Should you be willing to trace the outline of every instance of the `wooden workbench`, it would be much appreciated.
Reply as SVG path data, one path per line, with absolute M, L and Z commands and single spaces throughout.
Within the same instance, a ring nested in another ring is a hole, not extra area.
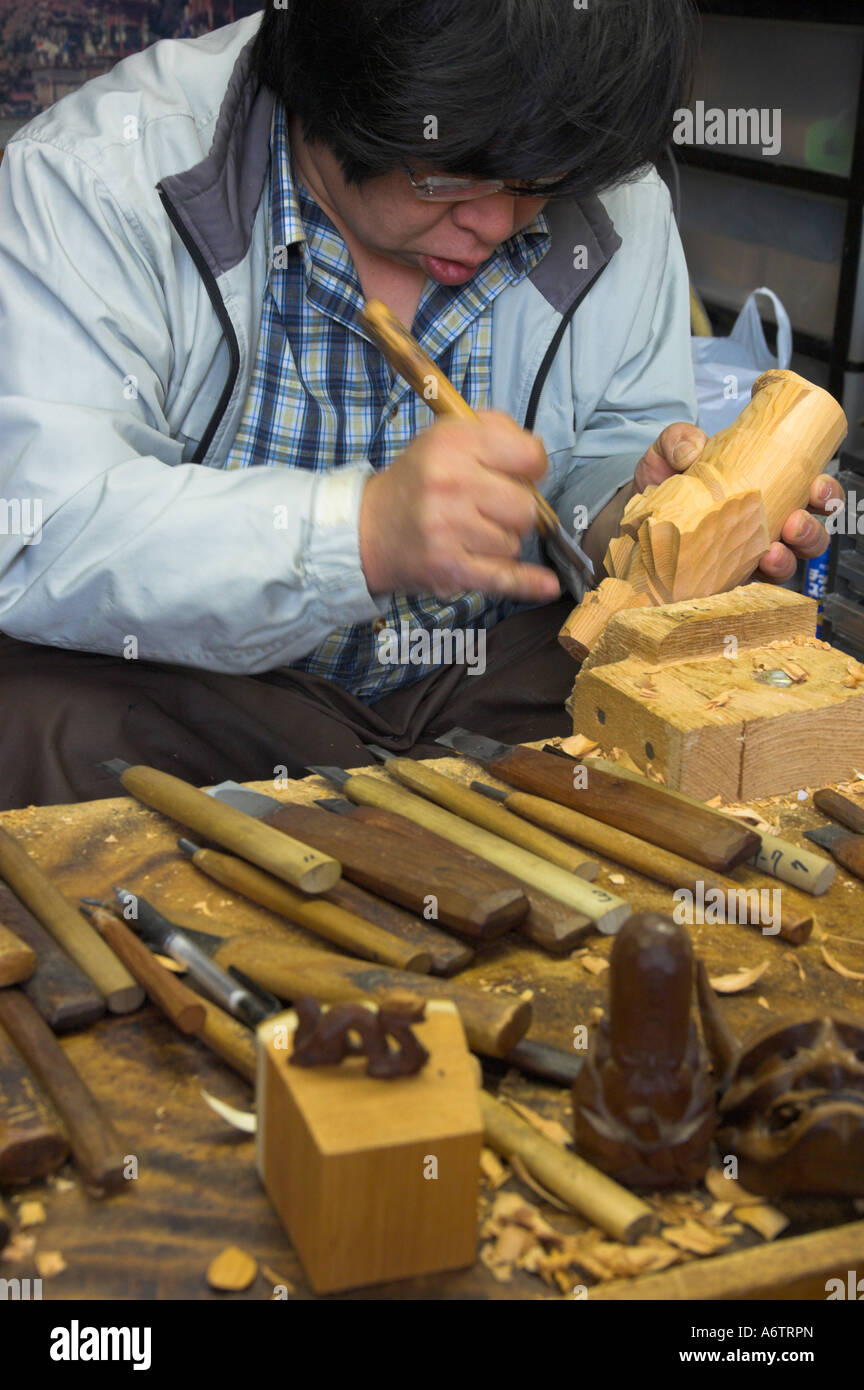
M 62 1044 L 121 1133 L 126 1154 L 137 1156 L 139 1176 L 122 1195 L 98 1202 L 85 1195 L 72 1169 L 24 1193 L 43 1201 L 48 1221 L 30 1229 L 40 1251 L 59 1250 L 66 1262 L 65 1272 L 43 1283 L 45 1299 L 270 1299 L 277 1276 L 297 1299 L 311 1298 L 301 1269 L 255 1174 L 253 1140 L 228 1126 L 201 1099 L 202 1088 L 243 1109 L 252 1109 L 252 1091 L 201 1044 L 180 1035 L 149 1005 L 132 1016 L 107 1018 L 89 1030 L 64 1037 Z M 175 848 L 179 827 L 126 797 L 106 801 L 13 811 L 0 819 L 74 902 L 81 895 L 106 896 L 117 883 L 139 892 L 180 922 L 225 936 L 249 930 L 329 948 L 309 935 L 203 877 Z M 811 943 L 796 950 L 753 929 L 728 925 L 692 927 L 694 943 L 713 975 L 768 960 L 772 966 L 754 990 L 723 1001 L 730 1023 L 742 1032 L 797 1009 L 847 1008 L 864 1015 L 864 984 L 839 977 L 820 958 L 820 928 L 834 940 L 832 952 L 853 970 L 864 971 L 864 885 L 838 869 L 834 886 L 823 899 L 798 898 L 815 911 L 818 926 Z M 507 937 L 487 950 L 459 980 L 517 995 L 532 990 L 535 1019 L 530 1036 L 568 1048 L 576 1024 L 588 1022 L 593 1007 L 606 1004 L 606 977 L 587 974 L 579 958 L 556 960 Z M 359 1291 L 346 1297 L 361 1299 L 559 1299 L 538 1278 L 518 1272 L 510 1284 L 497 1283 L 479 1261 L 468 1271 Z M 855 1250 L 864 1269 L 864 1222 L 851 1201 L 785 1204 L 795 1221 L 789 1235 L 857 1221 L 842 1243 L 843 1272 Z M 209 1260 L 232 1243 L 251 1253 L 266 1270 L 244 1294 L 214 1294 L 204 1279 Z M 567 1092 L 518 1078 L 499 1065 L 487 1072 L 489 1083 L 517 1087 L 522 1098 L 570 1126 Z M 598 882 L 607 885 L 610 870 L 626 877 L 612 889 L 640 909 L 672 910 L 671 893 L 629 870 L 603 862 Z M 763 812 L 792 841 L 823 819 L 811 804 L 792 798 L 763 805 Z M 783 1275 L 763 1285 L 762 1296 L 795 1286 L 795 1294 L 825 1297 L 822 1265 L 811 1274 L 787 1257 Z M 322 781 L 312 777 L 277 794 L 284 800 L 309 801 L 322 794 Z M 477 769 L 450 757 L 431 764 L 468 782 Z M 35 1264 L 1 1262 L 0 1274 L 35 1278 Z M 610 939 L 592 938 L 592 954 L 608 955 Z M 622 1294 L 636 1297 L 641 1281 L 631 1281 Z M 764 1245 L 751 1231 L 742 1244 Z M 566 1230 L 567 1217 L 549 1213 Z M 271 784 L 252 784 L 272 794 Z M 803 981 L 792 955 L 803 965 Z

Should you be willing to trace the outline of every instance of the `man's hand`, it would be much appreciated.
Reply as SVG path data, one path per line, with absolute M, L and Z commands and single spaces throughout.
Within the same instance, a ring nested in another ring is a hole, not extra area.
M 431 593 L 443 601 L 469 589 L 529 601 L 551 601 L 560 596 L 560 586 L 552 570 L 518 562 L 522 537 L 536 525 L 534 502 L 519 477 L 538 481 L 546 471 L 547 459 L 542 443 L 501 412 L 483 412 L 476 421 L 443 421 L 420 434 L 389 469 L 370 478 L 365 488 L 360 511 L 359 536 L 361 561 L 370 593 Z
M 820 524 L 807 511 L 799 510 L 790 516 L 783 528 L 780 541 L 775 541 L 759 563 L 760 577 L 775 583 L 785 583 L 794 575 L 798 559 L 808 559 L 821 555 L 829 547 L 831 538 Z M 638 464 L 635 476 L 635 492 L 642 492 L 649 486 L 659 484 L 675 473 L 686 471 L 700 457 L 708 438 L 701 429 L 686 423 L 670 425 Z M 844 499 L 844 492 L 838 481 L 822 474 L 813 483 L 808 504 L 813 512 L 827 514 L 829 503 L 834 499 Z

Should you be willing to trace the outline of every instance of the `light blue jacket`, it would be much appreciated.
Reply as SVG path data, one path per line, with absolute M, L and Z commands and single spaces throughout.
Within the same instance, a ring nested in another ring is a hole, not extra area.
M 55 105 L 12 138 L 0 171 L 0 628 L 18 639 L 120 656 L 135 637 L 138 657 L 220 671 L 256 673 L 298 660 L 344 623 L 373 621 L 387 605 L 367 592 L 358 551 L 358 510 L 370 466 L 364 459 L 325 473 L 286 468 L 225 469 L 226 459 L 245 404 L 257 346 L 270 238 L 266 181 L 273 96 L 252 78 L 249 54 L 259 15 L 197 39 L 159 42 Z M 632 475 L 635 463 L 668 422 L 696 419 L 690 352 L 687 275 L 665 185 L 655 173 L 598 199 L 548 204 L 553 247 L 529 279 L 498 296 L 493 317 L 493 403 L 542 436 L 551 460 L 543 488 L 569 526 L 577 503 L 593 517 Z M 525 558 L 540 559 L 537 538 L 525 543 Z

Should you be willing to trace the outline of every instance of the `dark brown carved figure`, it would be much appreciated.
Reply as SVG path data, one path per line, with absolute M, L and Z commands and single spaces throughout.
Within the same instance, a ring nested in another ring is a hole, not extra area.
M 713 1088 L 695 1026 L 690 1016 L 693 978 L 693 951 L 687 931 L 662 915 L 648 913 L 631 919 L 616 937 L 611 956 L 609 1014 L 594 1035 L 586 1061 L 573 1087 L 575 1145 L 579 1153 L 627 1186 L 651 1188 L 689 1187 L 706 1172 L 715 1124 Z
M 739 1160 L 739 1176 L 745 1188 L 771 1197 L 799 1194 L 864 1195 L 864 1020 L 839 1015 L 793 1019 L 764 1027 L 742 1049 L 721 1017 L 717 1000 L 700 961 L 698 987 L 704 1030 L 721 1088 L 717 1142 L 722 1154 L 734 1154 Z
M 367 1074 L 380 1079 L 415 1075 L 429 1059 L 429 1054 L 413 1033 L 411 1025 L 421 1021 L 425 1014 L 425 1001 L 407 993 L 394 992 L 381 1001 L 376 1012 L 360 1004 L 336 1004 L 324 1012 L 316 999 L 301 997 L 294 1004 L 298 1019 L 290 1062 L 294 1065 L 309 1067 L 339 1063 L 347 1057 L 367 1055 Z M 396 1047 L 391 1049 L 388 1037 L 395 1039 Z

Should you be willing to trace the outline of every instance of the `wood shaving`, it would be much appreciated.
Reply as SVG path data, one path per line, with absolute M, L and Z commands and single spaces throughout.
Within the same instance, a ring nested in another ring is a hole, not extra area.
M 713 1168 L 707 1171 L 704 1181 L 704 1185 L 711 1195 L 722 1203 L 731 1202 L 740 1220 L 740 1208 L 750 1205 L 764 1205 L 764 1198 L 751 1193 L 736 1179 L 726 1176 L 721 1169 Z
M 0 1261 L 7 1261 L 13 1263 L 19 1263 L 26 1262 L 32 1259 L 36 1248 L 36 1237 L 18 1232 L 13 1235 L 7 1243 L 0 1254 Z
M 749 1204 L 734 1209 L 734 1214 L 737 1219 L 754 1229 L 767 1241 L 775 1240 L 790 1224 L 790 1220 L 783 1213 L 768 1205 Z
M 76 1186 L 75 1182 L 69 1179 L 60 1177 L 48 1178 L 49 1185 L 58 1193 L 66 1193 L 75 1190 Z
M 572 735 L 566 738 L 556 737 L 548 741 L 550 745 L 556 747 L 569 756 L 579 759 L 597 751 L 600 746 L 598 742 L 580 733 Z
M 731 816 L 750 826 L 762 834 L 778 835 L 780 827 L 775 823 L 767 822 L 755 808 L 744 805 L 730 804 L 723 807 L 723 813 Z
M 207 1281 L 211 1288 L 221 1291 L 241 1292 L 251 1286 L 258 1272 L 257 1262 L 243 1250 L 235 1246 L 228 1246 L 209 1265 L 207 1271 Z
M 592 1024 L 597 1025 L 602 1021 L 605 1015 L 605 1010 L 599 1006 L 595 1006 L 590 1009 L 589 1019 Z
M 784 958 L 793 966 L 797 969 L 801 982 L 806 982 L 806 974 L 796 952 L 790 951 L 785 953 Z
M 509 1096 L 503 1096 L 504 1101 L 532 1127 L 552 1142 L 564 1146 L 568 1145 L 570 1141 L 570 1134 L 560 1122 L 547 1119 L 534 1110 Z
M 581 963 L 584 969 L 593 975 L 600 975 L 609 969 L 609 962 L 605 958 L 589 954 L 582 958 Z
M 771 1011 L 771 1006 L 768 1000 L 763 996 L 759 996 L 756 1002 L 758 1006 L 768 1011 Z
M 734 690 L 728 690 L 708 701 L 705 708 L 708 709 L 719 709 L 725 707 L 736 693 Z
M 716 993 L 726 995 L 739 993 L 748 989 L 764 976 L 770 967 L 770 962 L 766 961 L 750 969 L 742 969 L 736 973 L 710 978 L 709 983 Z
M 543 1216 L 538 1207 L 524 1198 L 521 1194 L 509 1192 L 499 1192 L 496 1196 L 490 1213 L 483 1225 L 481 1232 L 483 1238 L 497 1237 L 506 1225 L 517 1225 L 530 1232 L 541 1241 L 557 1245 L 563 1241 L 563 1236 L 553 1228 Z
M 480 1260 L 498 1282 L 503 1283 L 511 1283 L 513 1276 L 513 1264 L 498 1264 L 495 1259 L 495 1248 L 493 1244 L 487 1244 L 480 1248 Z
M 508 1180 L 509 1176 L 507 1169 L 493 1150 L 484 1146 L 481 1152 L 480 1161 L 481 1170 L 486 1181 L 493 1190 L 497 1190 Z
M 514 1154 L 510 1159 L 513 1171 L 521 1183 L 537 1194 L 547 1204 L 563 1212 L 572 1213 L 572 1207 L 568 1204 L 546 1190 L 532 1175 L 518 1156 Z
M 707 807 L 714 809 L 720 808 L 723 804 L 723 799 L 721 795 L 717 794 L 709 800 L 704 803 Z
M 41 1224 L 46 1221 L 46 1213 L 43 1204 L 37 1200 L 26 1200 L 21 1202 L 17 1210 L 17 1218 L 18 1224 L 22 1229 L 32 1226 Z
M 681 1226 L 664 1228 L 661 1236 L 664 1240 L 680 1249 L 696 1254 L 707 1255 L 730 1245 L 731 1237 L 716 1231 L 711 1231 L 691 1220 L 687 1220 Z
M 624 750 L 618 747 L 613 747 L 612 752 L 612 760 L 628 770 L 641 774 L 641 770 L 629 754 Z
M 828 952 L 827 948 L 823 945 L 820 949 L 822 958 L 826 965 L 836 973 L 846 979 L 858 981 L 864 981 L 864 973 L 852 970 L 844 965 Z
M 788 662 L 786 664 L 777 668 L 785 673 L 794 684 L 804 684 L 809 678 L 809 673 L 803 668 L 796 663 Z
M 609 882 L 617 886 L 622 886 L 627 883 L 627 879 L 623 874 L 617 873 L 609 874 Z
M 195 911 L 199 911 L 204 915 L 209 917 L 213 916 L 209 906 L 205 900 L 201 900 L 192 905 Z
M 53 1250 L 39 1251 L 35 1256 L 35 1263 L 39 1276 L 46 1279 L 53 1278 L 64 1272 L 68 1266 L 61 1251 Z
M 275 1287 L 284 1287 L 289 1295 L 295 1291 L 295 1286 L 286 1278 L 280 1275 L 267 1266 L 262 1264 L 260 1268 L 264 1278 Z

